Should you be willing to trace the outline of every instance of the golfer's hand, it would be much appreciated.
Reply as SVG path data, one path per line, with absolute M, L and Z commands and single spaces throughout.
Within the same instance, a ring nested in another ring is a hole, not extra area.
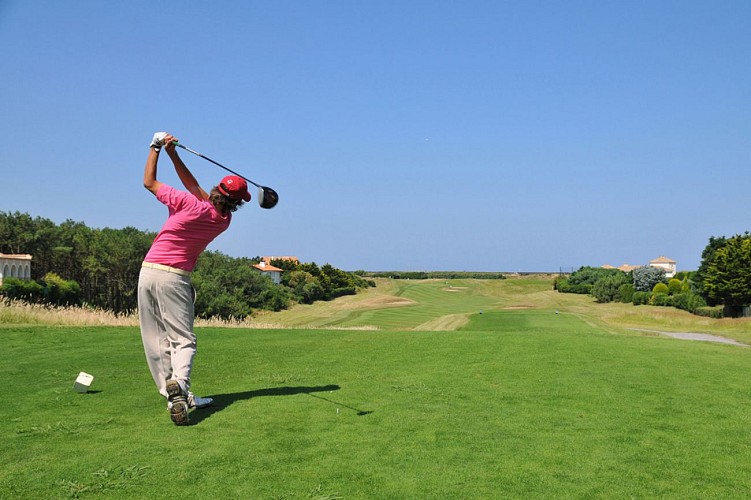
M 150 147 L 158 151 L 165 145 L 164 139 L 169 135 L 165 132 L 158 132 L 154 134 L 151 142 Z
M 163 140 L 164 140 L 164 147 L 168 154 L 171 154 L 175 152 L 176 145 L 175 147 L 175 145 L 178 141 L 178 139 L 173 136 L 169 134 L 166 134 Z

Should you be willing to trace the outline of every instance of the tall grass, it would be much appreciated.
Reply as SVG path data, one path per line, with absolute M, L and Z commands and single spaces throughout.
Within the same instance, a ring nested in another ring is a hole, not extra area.
M 137 312 L 118 314 L 103 309 L 77 306 L 52 306 L 26 303 L 21 301 L 0 301 L 0 325 L 78 326 L 139 326 L 139 321 Z M 208 319 L 196 318 L 195 323 L 196 327 L 255 328 L 279 328 L 280 326 L 269 323 L 244 321 L 245 320 L 214 318 Z
M 0 324 L 60 326 L 138 326 L 138 317 L 134 314 L 126 314 L 116 315 L 112 312 L 100 309 L 75 306 L 63 307 L 34 304 L 18 301 L 0 300 Z

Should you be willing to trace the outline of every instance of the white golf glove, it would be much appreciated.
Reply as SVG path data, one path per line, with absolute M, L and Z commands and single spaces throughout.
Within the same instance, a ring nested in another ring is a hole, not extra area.
M 158 132 L 154 134 L 150 147 L 156 151 L 160 151 L 161 147 L 165 145 L 164 140 L 168 134 L 165 132 Z

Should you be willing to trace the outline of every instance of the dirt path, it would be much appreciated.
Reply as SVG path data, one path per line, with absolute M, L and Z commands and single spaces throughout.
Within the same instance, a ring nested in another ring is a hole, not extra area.
M 679 339 L 688 340 L 712 342 L 722 343 L 745 347 L 751 347 L 747 344 L 742 343 L 732 339 L 716 335 L 702 333 L 682 332 L 670 332 L 644 329 L 632 328 L 630 330 L 654 333 Z

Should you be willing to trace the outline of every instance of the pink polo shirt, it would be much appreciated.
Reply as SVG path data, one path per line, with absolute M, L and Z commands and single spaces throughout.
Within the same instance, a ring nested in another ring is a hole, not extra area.
M 143 261 L 165 265 L 189 271 L 194 269 L 197 259 L 211 241 L 228 228 L 231 221 L 231 213 L 224 216 L 207 200 L 201 200 L 190 193 L 178 190 L 163 183 L 156 194 L 156 198 L 168 207 L 169 217 L 155 239 Z

